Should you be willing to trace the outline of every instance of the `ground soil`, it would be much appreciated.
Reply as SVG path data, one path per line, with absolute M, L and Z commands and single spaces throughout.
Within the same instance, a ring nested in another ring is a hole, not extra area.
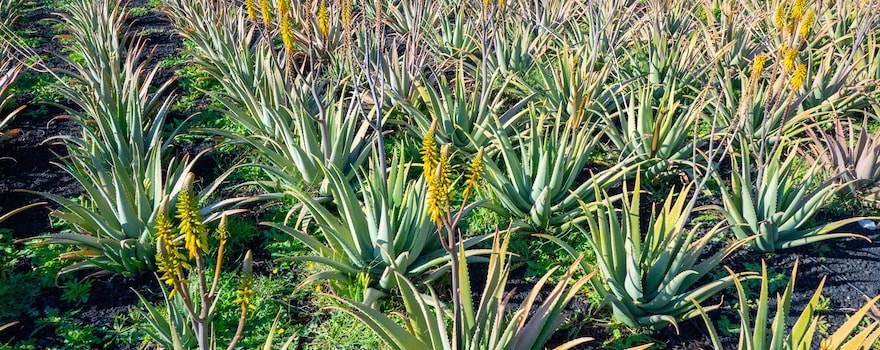
M 866 235 L 872 242 L 852 239 L 827 242 L 808 247 L 779 252 L 768 256 L 743 250 L 724 262 L 739 272 L 748 263 L 766 259 L 770 267 L 788 274 L 795 259 L 801 262 L 791 314 L 797 315 L 822 277 L 829 276 L 824 291 L 831 301 L 831 312 L 826 316 L 833 329 L 864 303 L 864 297 L 872 297 L 880 293 L 880 242 L 880 234 L 851 225 L 846 229 Z M 28 101 L 30 105 L 24 113 L 12 123 L 11 127 L 22 129 L 19 136 L 0 145 L 0 214 L 28 204 L 44 200 L 40 196 L 21 190 L 50 193 L 65 197 L 76 197 L 83 191 L 74 179 L 53 163 L 65 155 L 64 147 L 46 141 L 52 137 L 77 133 L 76 125 L 64 119 L 64 109 Z M 114 315 L 126 312 L 138 304 L 133 288 L 153 300 L 159 298 L 153 276 L 128 279 L 117 277 L 99 277 L 93 285 L 90 299 L 76 316 L 79 322 L 96 326 L 111 327 Z M 177 54 L 182 45 L 179 38 L 171 34 L 166 20 L 161 14 L 152 12 L 133 20 L 132 32 L 148 32 L 144 37 L 152 53 L 154 64 L 164 58 Z M 710 347 L 701 320 L 693 320 L 679 324 L 680 334 L 670 327 L 648 335 L 670 349 L 702 349 Z M 612 337 L 609 330 L 597 324 L 592 318 L 598 316 L 584 300 L 575 300 L 569 308 L 574 313 L 581 316 L 578 320 L 591 325 L 566 328 L 553 342 L 560 343 L 573 337 L 587 336 L 597 338 L 584 348 L 594 348 Z M 13 231 L 16 238 L 26 238 L 49 232 L 55 232 L 48 215 L 53 205 L 48 205 L 18 214 L 0 225 Z M 35 20 L 53 16 L 47 9 L 38 9 L 31 14 L 28 26 L 47 38 L 34 50 L 52 57 L 49 64 L 56 68 L 63 67 L 63 62 L 56 57 L 61 51 L 50 24 Z M 39 338 L 38 346 L 49 347 L 59 345 L 59 340 L 48 330 L 33 334 L 34 320 L 20 319 L 20 324 L 0 334 L 0 342 L 31 337 Z M 525 298 L 535 280 L 525 277 L 525 268 L 512 271 L 508 287 L 516 290 L 512 303 Z M 60 290 L 48 288 L 38 297 L 49 305 L 64 310 L 72 306 L 59 302 Z M 174 77 L 174 66 L 160 70 L 156 80 L 160 82 Z M 198 145 L 181 149 L 185 152 L 197 151 L 211 145 Z M 144 7 L 146 0 L 134 0 L 129 7 Z M 263 252 L 259 254 L 258 266 L 270 258 Z M 733 347 L 737 339 L 726 336 L 725 343 Z M 471 270 L 476 280 L 483 269 L 476 268 Z M 481 291 L 480 283 L 475 283 L 474 290 Z M 304 320 L 307 315 L 292 315 Z M 182 113 L 174 118 L 186 117 Z

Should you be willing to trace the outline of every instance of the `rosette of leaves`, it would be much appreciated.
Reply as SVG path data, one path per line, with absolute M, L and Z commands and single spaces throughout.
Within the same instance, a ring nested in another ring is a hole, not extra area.
M 455 75 L 452 80 L 441 74 L 416 79 L 417 98 L 413 100 L 405 100 L 399 95 L 397 99 L 401 107 L 410 115 L 411 123 L 419 135 L 425 135 L 436 120 L 436 134 L 439 140 L 451 143 L 457 147 L 473 150 L 487 145 L 493 135 L 513 133 L 514 129 L 525 113 L 524 108 L 535 95 L 516 97 L 511 101 L 507 92 L 513 88 L 514 77 L 504 74 L 498 69 L 478 73 L 479 78 L 473 81 L 466 78 L 468 73 L 464 65 L 460 64 L 454 69 Z
M 370 303 L 396 286 L 393 270 L 408 277 L 429 274 L 425 278 L 431 280 L 445 272 L 449 259 L 442 248 L 436 225 L 429 214 L 425 180 L 411 180 L 411 164 L 402 162 L 402 154 L 393 159 L 390 165 L 387 180 L 382 178 L 382 172 L 374 170 L 365 174 L 360 182 L 364 185 L 359 190 L 336 168 L 325 169 L 331 202 L 327 202 L 300 191 L 294 192 L 318 227 L 318 234 L 276 223 L 263 223 L 291 235 L 311 248 L 314 255 L 285 258 L 289 260 L 309 261 L 326 266 L 328 270 L 316 273 L 301 283 L 305 284 L 330 280 L 336 283 L 337 290 L 350 290 L 357 287 L 368 287 L 363 296 L 354 296 Z M 469 247 L 483 238 L 475 237 L 467 240 L 464 246 Z M 481 253 L 486 250 L 467 251 L 468 256 Z M 361 286 L 365 274 L 367 286 Z
M 702 257 L 704 249 L 711 239 L 723 231 L 722 222 L 704 231 L 699 224 L 686 228 L 692 210 L 687 200 L 692 183 L 677 193 L 671 192 L 662 205 L 658 215 L 654 209 L 645 229 L 641 226 L 640 203 L 640 175 L 631 194 L 625 188 L 622 197 L 622 210 L 618 210 L 607 194 L 602 200 L 592 203 L 583 203 L 587 227 L 576 225 L 590 244 L 597 259 L 596 263 L 597 273 L 591 280 L 591 284 L 603 299 L 603 303 L 611 306 L 613 319 L 630 327 L 644 327 L 659 328 L 670 325 L 677 327 L 678 322 L 700 315 L 691 300 L 705 300 L 734 284 L 735 277 L 729 276 L 701 285 L 696 283 L 715 268 L 720 261 L 745 243 L 741 240 L 728 244 L 717 252 L 706 258 Z M 576 256 L 580 253 L 556 236 L 538 235 L 557 243 L 572 255 Z M 594 268 L 582 262 L 583 267 L 588 270 Z
M 554 119 L 540 118 L 538 110 L 532 109 L 530 113 L 531 118 L 524 135 L 509 137 L 498 133 L 493 140 L 493 150 L 498 152 L 498 160 L 486 159 L 486 180 L 496 203 L 500 206 L 498 210 L 508 215 L 525 229 L 531 231 L 564 229 L 571 222 L 582 218 L 579 200 L 591 201 L 594 197 L 593 185 L 604 189 L 615 184 L 637 166 L 621 163 L 586 177 L 584 169 L 602 133 L 597 130 L 597 124 L 589 122 L 586 118 L 564 121 L 559 112 Z
M 739 341 L 738 349 L 769 350 L 793 350 L 810 349 L 817 330 L 821 316 L 817 312 L 822 291 L 826 278 L 822 278 L 813 294 L 791 328 L 786 327 L 789 315 L 799 263 L 795 262 L 788 284 L 782 295 L 777 295 L 775 315 L 770 318 L 769 281 L 766 265 L 762 260 L 761 285 L 758 300 L 749 300 L 744 287 L 738 278 L 734 278 L 739 301 L 737 311 L 740 318 Z M 851 315 L 848 320 L 835 331 L 820 342 L 819 349 L 870 349 L 880 337 L 880 322 L 875 321 L 860 329 L 858 327 L 863 318 L 880 298 L 880 296 L 868 301 L 866 305 Z M 716 330 L 706 312 L 695 302 L 707 327 L 713 346 L 716 350 L 724 350 Z M 755 315 L 751 314 L 750 305 L 757 305 Z M 731 276 L 737 276 L 734 272 L 728 269 Z
M 683 101 L 682 95 L 688 92 L 676 82 L 672 82 L 669 86 L 648 84 L 633 89 L 627 95 L 626 101 L 618 102 L 615 114 L 600 114 L 604 123 L 604 131 L 622 157 L 646 162 L 643 167 L 647 178 L 651 178 L 677 167 L 692 163 L 694 151 L 702 145 L 703 140 L 696 132 L 709 100 L 709 88 L 698 91 L 696 96 Z
M 406 327 L 401 326 L 389 317 L 365 304 L 337 297 L 348 308 L 339 308 L 353 315 L 376 333 L 393 349 L 543 349 L 546 343 L 566 317 L 564 309 L 577 293 L 590 280 L 591 275 L 575 278 L 580 258 L 570 268 L 539 305 L 538 296 L 557 267 L 552 268 L 534 286 L 522 304 L 509 315 L 509 294 L 505 292 L 510 269 L 508 246 L 510 233 L 503 236 L 496 230 L 486 277 L 486 286 L 475 309 L 472 297 L 472 292 L 467 262 L 463 254 L 449 258 L 458 259 L 462 270 L 455 274 L 460 288 L 452 294 L 456 301 L 464 309 L 462 313 L 450 314 L 449 309 L 440 304 L 434 288 L 428 287 L 430 297 L 423 296 L 415 284 L 398 272 L 393 273 L 400 288 L 406 311 Z M 556 349 L 567 349 L 591 340 L 591 338 L 578 338 L 561 345 Z M 451 332 L 446 321 L 447 316 L 452 317 L 454 325 Z
M 750 245 L 753 249 L 767 252 L 799 246 L 829 239 L 851 237 L 866 238 L 858 234 L 834 231 L 846 225 L 869 217 L 856 217 L 815 225 L 811 224 L 811 219 L 833 194 L 844 185 L 834 183 L 836 179 L 832 178 L 815 186 L 814 182 L 819 164 L 814 163 L 808 166 L 806 173 L 802 176 L 798 176 L 798 169 L 794 163 L 797 156 L 797 152 L 784 153 L 785 148 L 778 145 L 759 163 L 753 160 L 754 155 L 747 144 L 740 147 L 739 157 L 731 157 L 730 187 L 720 186 L 723 207 L 721 211 L 731 226 L 731 230 L 739 239 L 754 238 Z M 716 174 L 716 179 L 720 184 L 724 181 Z
M 62 208 L 51 214 L 63 220 L 73 232 L 43 235 L 35 238 L 46 244 L 54 243 L 72 246 L 74 250 L 59 257 L 76 262 L 60 272 L 96 268 L 129 276 L 154 270 L 154 228 L 161 201 L 177 194 L 184 186 L 192 165 L 187 156 L 177 159 L 172 156 L 170 141 L 178 131 L 163 135 L 170 98 L 165 93 L 171 81 L 156 85 L 153 80 L 158 67 L 148 71 L 142 59 L 144 44 L 141 40 L 129 47 L 125 46 L 126 11 L 117 2 L 77 0 L 67 5 L 61 19 L 69 33 L 70 41 L 68 49 L 83 59 L 77 62 L 70 60 L 72 82 L 59 78 L 60 92 L 77 107 L 68 109 L 69 117 L 81 127 L 80 135 L 61 135 L 53 139 L 65 145 L 69 155 L 61 160 L 60 166 L 74 177 L 84 189 L 85 194 L 81 202 L 47 193 L 40 194 L 60 204 Z
M 846 131 L 843 123 L 839 118 L 833 121 L 834 132 L 830 135 L 821 128 L 817 128 L 818 134 L 812 129 L 806 129 L 817 157 L 807 153 L 808 161 L 815 164 L 822 164 L 826 171 L 832 174 L 839 174 L 839 181 L 846 184 L 845 189 L 865 203 L 876 207 L 880 201 L 880 154 L 880 129 L 869 136 L 868 131 L 868 121 L 866 116 L 859 129 L 848 120 Z
M 369 156 L 368 144 L 374 139 L 362 114 L 369 113 L 358 100 L 348 76 L 339 78 L 327 77 L 318 66 L 307 67 L 309 73 L 295 72 L 281 64 L 285 59 L 255 33 L 255 29 L 245 13 L 238 8 L 219 10 L 216 5 L 203 1 L 171 1 L 167 9 L 175 27 L 179 30 L 184 38 L 194 43 L 193 63 L 202 69 L 223 88 L 209 93 L 222 105 L 222 111 L 247 131 L 242 132 L 214 129 L 205 131 L 227 138 L 230 143 L 245 145 L 261 153 L 260 161 L 252 164 L 265 170 L 273 180 L 259 183 L 278 193 L 303 185 L 316 187 L 324 180 L 322 167 L 335 166 L 351 179 Z M 303 11 L 298 7 L 295 12 Z

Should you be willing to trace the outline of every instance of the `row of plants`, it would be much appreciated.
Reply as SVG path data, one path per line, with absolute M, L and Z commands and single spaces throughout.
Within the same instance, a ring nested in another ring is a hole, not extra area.
M 730 255 L 741 248 L 770 252 L 845 237 L 867 238 L 839 230 L 868 216 L 817 224 L 813 218 L 835 195 L 848 195 L 870 204 L 877 190 L 878 134 L 868 135 L 868 120 L 877 110 L 877 9 L 849 1 L 809 4 L 804 1 L 737 4 L 713 1 L 518 1 L 308 2 L 303 6 L 286 1 L 166 1 L 163 7 L 176 31 L 191 44 L 192 62 L 221 88 L 207 92 L 236 127 L 163 131 L 172 97 L 145 62 L 144 42 L 126 36 L 126 8 L 112 1 L 73 0 L 63 9 L 74 71 L 57 80 L 81 133 L 57 138 L 70 153 L 60 164 L 85 188 L 84 203 L 43 193 L 64 208 L 54 213 L 72 232 L 39 236 L 38 241 L 74 247 L 59 257 L 74 262 L 59 273 L 89 270 L 134 276 L 155 270 L 167 287 L 165 308 L 144 302 L 152 339 L 166 348 L 235 348 L 254 303 L 252 257 L 244 255 L 235 293 L 241 316 L 236 333 L 218 337 L 213 323 L 228 231 L 226 220 L 254 202 L 278 203 L 287 215 L 262 224 L 305 245 L 312 253 L 284 259 L 320 265 L 301 285 L 328 285 L 336 307 L 355 316 L 393 348 L 543 348 L 565 319 L 569 301 L 586 289 L 610 309 L 612 320 L 635 329 L 661 329 L 703 315 L 716 348 L 723 346 L 701 304 L 732 286 L 740 293 L 741 348 L 808 348 L 816 333 L 816 316 L 807 308 L 790 331 L 785 325 L 792 286 L 782 296 L 768 332 L 767 276 L 743 271 L 712 281 L 707 278 Z M 530 256 L 530 251 L 510 251 L 511 236 L 552 242 L 572 257 L 572 265 L 545 271 L 521 305 L 511 309 L 505 287 L 515 255 Z M 245 150 L 249 157 L 196 191 L 191 173 L 196 159 L 173 151 L 175 136 L 184 132 L 223 139 L 225 146 Z M 880 338 L 876 325 L 855 329 L 874 299 L 822 343 L 827 348 L 868 348 Z M 742 281 L 762 279 L 757 316 L 752 324 Z M 214 195 L 220 187 L 258 187 L 259 194 L 230 198 Z M 476 211 L 493 213 L 495 229 L 484 231 L 470 228 Z M 245 183 L 223 184 L 234 172 L 258 168 L 261 178 Z M 382 310 L 386 299 L 403 301 L 403 324 Z M 723 218 L 705 228 L 693 222 L 696 212 L 709 212 Z M 472 281 L 471 266 L 488 263 L 486 280 Z M 216 253 L 209 246 L 208 225 L 217 220 Z M 649 207 L 641 203 L 647 189 L 662 198 Z M 588 341 L 579 337 L 556 345 L 568 349 Z M 270 349 L 278 331 L 273 323 L 264 343 Z M 708 197 L 721 198 L 718 205 L 697 206 Z M 557 285 L 537 302 L 551 278 Z M 483 294 L 475 294 L 472 285 L 485 284 Z M 669 186 L 682 177 L 683 187 Z

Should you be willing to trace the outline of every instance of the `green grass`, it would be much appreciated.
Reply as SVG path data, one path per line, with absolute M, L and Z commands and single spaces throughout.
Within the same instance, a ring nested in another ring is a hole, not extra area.
M 348 350 L 371 349 L 388 349 L 380 338 L 364 325 L 349 314 L 339 311 L 325 311 L 317 314 L 320 317 L 328 317 L 327 319 L 317 323 L 312 323 L 304 327 L 303 332 L 309 336 L 307 343 L 300 343 L 304 349 L 312 349 L 316 350 L 329 349 Z

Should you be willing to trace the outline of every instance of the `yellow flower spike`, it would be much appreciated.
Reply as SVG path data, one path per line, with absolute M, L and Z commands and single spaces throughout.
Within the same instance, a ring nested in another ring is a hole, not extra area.
M 168 285 L 173 285 L 177 278 L 177 272 L 174 268 L 174 264 L 170 257 L 169 251 L 165 241 L 163 240 L 157 240 L 157 253 L 156 260 L 161 281 Z
M 806 8 L 806 0 L 795 0 L 794 4 L 791 10 L 791 22 L 798 22 L 803 15 Z
M 801 22 L 799 34 L 802 39 L 805 40 L 809 37 L 815 16 L 815 13 L 811 8 L 804 17 L 802 22 Z
M 269 0 L 260 0 L 260 8 L 262 16 L 263 21 L 265 26 L 268 27 L 271 25 L 272 19 L 272 11 L 270 7 L 270 3 Z
M 440 181 L 441 186 L 444 193 L 448 194 L 451 190 L 451 170 L 449 166 L 450 161 L 449 158 L 449 150 L 450 146 L 448 144 L 441 146 L 440 154 L 440 158 L 438 162 L 435 176 L 437 176 Z
M 221 245 L 225 244 L 227 240 L 228 236 L 228 220 L 226 215 L 224 214 L 222 217 L 217 229 L 217 233 L 218 239 Z
M 432 175 L 428 184 L 428 208 L 430 216 L 433 222 L 437 224 L 438 228 L 442 226 L 444 217 L 446 213 L 449 200 L 449 195 L 451 187 L 451 172 L 449 168 L 449 145 L 443 145 L 440 152 L 440 156 Z
M 156 261 L 160 280 L 166 284 L 171 286 L 175 286 L 177 282 L 181 282 L 179 279 L 181 269 L 188 269 L 190 266 L 178 249 L 174 234 L 172 225 L 166 214 L 164 204 L 159 209 L 156 226 Z M 175 291 L 176 287 L 172 291 L 172 295 Z
M 256 12 L 256 5 L 254 0 L 245 0 L 245 4 L 247 13 L 248 15 L 248 19 L 252 21 L 255 21 L 257 17 Z
M 289 11 L 289 0 L 279 0 L 278 2 L 279 22 L 279 30 L 282 37 L 282 43 L 289 56 L 293 49 L 293 31 Z
M 764 67 L 766 63 L 767 56 L 762 54 L 756 56 L 753 61 L 752 72 L 753 79 L 756 79 L 762 75 Z
M 775 25 L 777 29 L 777 30 L 781 30 L 785 27 L 786 17 L 784 7 L 780 4 L 777 8 L 775 18 Z
M 253 290 L 253 273 L 252 269 L 253 263 L 252 252 L 248 250 L 243 261 L 243 265 L 239 279 L 239 283 L 236 292 L 236 298 L 233 303 L 240 304 L 243 313 L 249 309 L 256 309 L 256 305 L 252 304 Z
M 194 258 L 199 254 L 207 251 L 207 230 L 203 222 L 203 218 L 199 213 L 194 197 L 190 194 L 190 189 L 186 188 L 179 193 L 178 197 L 176 218 L 180 219 L 178 226 L 179 232 L 184 236 L 185 248 L 189 253 L 189 258 Z
M 792 77 L 791 81 L 792 89 L 796 91 L 800 90 L 804 83 L 806 77 L 807 71 L 806 65 L 803 64 L 799 64 Z
M 435 134 L 437 123 L 436 119 L 435 119 L 423 139 L 421 151 L 421 155 L 423 164 L 423 172 L 426 177 L 426 183 L 430 183 L 433 176 L 437 161 Z
M 352 21 L 352 0 L 342 0 L 340 4 L 341 9 L 340 10 L 340 20 L 346 32 L 351 29 Z
M 329 12 L 328 5 L 326 0 L 322 0 L 319 5 L 318 18 L 318 28 L 321 34 L 324 38 L 328 38 L 330 26 L 329 19 L 330 15 Z
M 482 155 L 483 156 L 484 149 L 482 146 L 478 151 L 476 155 L 469 166 L 468 173 L 465 183 L 465 193 L 470 193 L 474 188 L 478 187 L 479 183 L 481 179 L 483 163 Z
M 173 234 L 173 228 L 171 223 L 166 214 L 165 204 L 161 204 L 159 209 L 156 221 L 156 233 L 157 241 L 161 241 L 170 242 L 174 241 Z
M 797 50 L 793 48 L 787 48 L 784 55 L 783 62 L 782 61 L 784 71 L 787 73 L 791 72 L 794 67 L 797 53 Z

